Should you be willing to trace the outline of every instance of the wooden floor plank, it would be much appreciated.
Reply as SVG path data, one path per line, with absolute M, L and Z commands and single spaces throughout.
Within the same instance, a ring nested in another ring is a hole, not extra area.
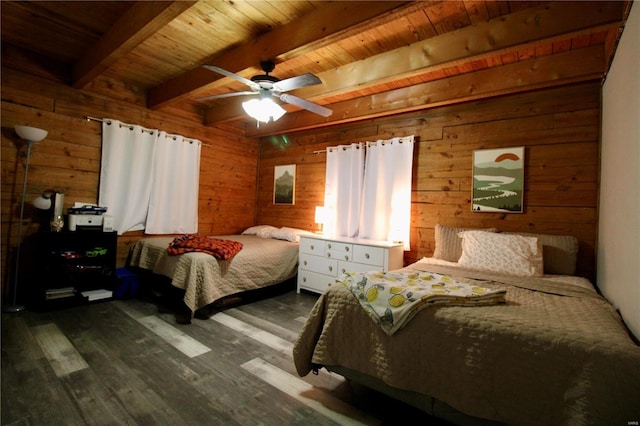
M 124 353 L 113 350 L 114 343 L 118 346 L 136 346 L 139 340 L 135 328 L 142 329 L 136 321 L 123 321 L 118 335 L 121 339 L 97 329 L 94 333 L 86 335 L 73 342 L 78 350 L 85 358 L 97 380 L 102 383 L 105 388 L 109 390 L 118 404 L 133 420 L 127 423 L 144 424 L 185 424 L 184 420 L 177 411 L 171 408 L 158 393 L 153 390 L 144 380 L 145 374 L 131 368 L 129 361 L 134 356 L 143 357 L 143 355 L 134 354 L 130 352 Z M 121 336 L 133 336 L 132 342 L 124 342 Z M 83 386 L 78 382 L 74 383 L 78 386 Z M 148 352 L 144 349 L 142 353 Z
M 321 369 L 320 374 L 298 377 L 293 364 L 291 350 L 306 317 L 317 299 L 317 295 L 297 294 L 294 289 L 269 296 L 245 298 L 238 305 L 221 308 L 207 320 L 194 319 L 191 325 L 176 324 L 176 301 L 158 295 L 106 302 L 45 312 L 25 311 L 18 314 L 2 314 L 2 425 L 85 424 L 276 425 L 284 424 L 325 425 L 350 424 L 341 413 L 365 412 L 373 419 L 371 423 L 392 424 L 397 417 L 398 405 L 373 393 L 364 396 L 340 376 Z M 424 424 L 431 424 L 429 416 L 401 404 L 399 410 Z M 171 345 L 167 341 L 179 342 L 184 352 Z M 375 402 L 373 407 L 366 406 L 371 397 Z
M 51 323 L 35 327 L 33 331 L 35 338 L 58 377 L 62 377 L 77 371 L 88 368 L 88 364 L 86 362 L 73 346 L 67 338 L 59 329 L 56 324 Z
M 324 392 L 313 386 L 277 368 L 258 358 L 255 358 L 243 364 L 242 367 L 269 384 L 313 409 L 324 416 L 335 421 L 337 424 L 360 425 L 380 425 L 379 421 L 339 399 L 332 397 L 329 393 Z
M 293 343 L 298 336 L 287 330 L 283 331 L 278 325 L 236 309 L 230 309 L 224 312 L 228 317 L 219 313 L 210 318 L 216 322 L 225 325 L 266 346 L 280 353 L 280 356 L 271 356 L 264 349 L 255 353 L 256 356 L 260 356 L 278 368 L 293 375 L 297 374 L 292 359 Z M 347 399 L 349 395 L 342 392 L 341 385 L 346 381 L 343 377 L 321 368 L 317 374 L 309 375 L 301 380 L 337 398 Z M 284 340 L 266 331 L 267 329 L 279 332 L 287 336 Z M 259 324 L 262 330 L 240 321 L 235 317 L 242 317 L 245 321 L 254 324 Z
M 85 423 L 75 408 L 72 401 L 61 382 L 57 380 L 52 368 L 30 330 L 23 315 L 2 315 L 2 336 L 1 413 L 1 421 L 2 425 L 15 424 L 33 425 L 44 424 L 55 424 L 78 425 Z
M 155 316 L 149 316 L 138 319 L 138 321 L 150 330 L 162 338 L 168 343 L 186 355 L 192 358 L 203 354 L 210 351 L 210 348 L 191 338 L 183 332 L 161 320 Z
M 236 319 L 252 325 L 290 342 L 295 342 L 296 339 L 299 333 L 299 329 L 293 330 L 289 327 L 284 327 L 274 322 L 274 320 L 271 316 L 267 321 L 264 317 L 257 316 L 240 309 L 235 308 L 233 309 L 225 310 L 224 313 Z
M 251 338 L 262 344 L 280 352 L 285 355 L 290 355 L 292 352 L 293 346 L 291 342 L 265 331 L 248 324 L 222 312 L 221 312 L 211 317 L 211 320 L 230 328 L 233 330 Z

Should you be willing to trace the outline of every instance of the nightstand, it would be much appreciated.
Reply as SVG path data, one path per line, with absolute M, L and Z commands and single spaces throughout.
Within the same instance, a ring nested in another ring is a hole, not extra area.
M 110 299 L 116 279 L 115 271 L 116 267 L 117 233 L 113 232 L 87 231 L 67 231 L 55 232 L 45 231 L 40 234 L 36 260 L 37 275 L 34 291 L 34 302 L 38 307 L 47 308 L 59 307 L 74 304 Z

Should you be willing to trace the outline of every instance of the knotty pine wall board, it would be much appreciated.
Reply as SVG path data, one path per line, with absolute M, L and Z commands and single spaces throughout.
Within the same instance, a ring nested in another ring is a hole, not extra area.
M 26 197 L 23 253 L 24 265 L 34 265 L 33 252 L 34 238 L 41 226 L 48 226 L 48 219 L 29 203 L 49 187 L 65 190 L 65 211 L 74 201 L 97 202 L 101 151 L 101 123 L 85 120 L 85 116 L 106 117 L 199 139 L 204 143 L 201 156 L 201 175 L 199 193 L 199 229 L 202 233 L 219 235 L 236 233 L 254 224 L 256 175 L 258 168 L 258 145 L 256 139 L 247 138 L 232 125 L 222 128 L 204 127 L 193 111 L 177 114 L 175 109 L 152 111 L 142 107 L 141 93 L 134 88 L 112 82 L 100 76 L 93 84 L 103 84 L 105 94 L 111 86 L 114 98 L 71 88 L 63 82 L 43 73 L 30 74 L 5 65 L 19 63 L 22 58 L 6 61 L 3 53 L 2 76 L 2 119 L 0 206 L 2 282 L 4 291 L 10 279 L 18 230 L 19 205 L 22 191 L 24 144 L 15 134 L 13 126 L 27 124 L 45 129 L 49 132 L 47 138 L 32 148 Z M 139 231 L 127 233 L 118 238 L 118 266 L 123 266 L 130 246 L 145 234 Z M 19 160 L 18 148 L 22 149 Z
M 257 223 L 315 230 L 314 216 L 315 206 L 323 204 L 326 154 L 313 154 L 330 146 L 415 134 L 417 141 L 414 148 L 412 191 L 411 251 L 405 252 L 405 265 L 434 253 L 434 228 L 437 223 L 451 226 L 494 227 L 507 231 L 521 231 L 576 236 L 580 242 L 579 274 L 593 279 L 595 268 L 595 245 L 597 225 L 597 202 L 599 169 L 600 85 L 595 81 L 554 88 L 502 96 L 377 119 L 297 133 L 262 138 L 260 144 L 260 163 L 256 213 Z M 525 146 L 525 175 L 524 214 L 473 213 L 470 206 L 472 181 L 472 156 L 475 149 Z M 292 206 L 273 205 L 273 172 L 275 165 L 296 164 L 296 203 Z

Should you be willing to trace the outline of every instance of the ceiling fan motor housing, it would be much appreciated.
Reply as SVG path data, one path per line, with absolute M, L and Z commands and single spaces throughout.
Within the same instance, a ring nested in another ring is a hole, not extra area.
M 262 70 L 267 74 L 268 74 L 274 70 L 275 68 L 275 64 L 273 61 L 269 60 L 263 60 L 265 61 L 260 61 L 260 65 Z
M 273 61 L 269 60 L 260 62 L 261 69 L 266 73 L 264 74 L 256 75 L 250 78 L 251 80 L 257 83 L 268 83 L 265 85 L 260 85 L 264 88 L 271 88 L 272 84 L 281 81 L 276 77 L 268 75 L 275 69 L 275 65 Z
M 257 83 L 264 82 L 268 82 L 275 83 L 281 81 L 277 78 L 266 74 L 264 75 L 256 75 L 252 77 L 251 76 L 251 80 Z

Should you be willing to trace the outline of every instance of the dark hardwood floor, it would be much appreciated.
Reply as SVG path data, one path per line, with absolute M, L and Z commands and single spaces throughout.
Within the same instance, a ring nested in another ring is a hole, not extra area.
M 296 374 L 291 355 L 292 346 L 307 314 L 318 297 L 311 294 L 297 294 L 291 285 L 272 294 L 260 293 L 220 310 L 207 319 L 194 319 L 190 325 L 176 324 L 175 305 L 159 292 L 145 292 L 137 298 L 104 302 L 39 312 L 29 310 L 15 314 L 2 313 L 2 425 L 292 425 L 377 424 L 444 424 L 413 408 L 369 390 L 353 386 L 338 375 L 321 370 L 321 374 L 301 378 Z

